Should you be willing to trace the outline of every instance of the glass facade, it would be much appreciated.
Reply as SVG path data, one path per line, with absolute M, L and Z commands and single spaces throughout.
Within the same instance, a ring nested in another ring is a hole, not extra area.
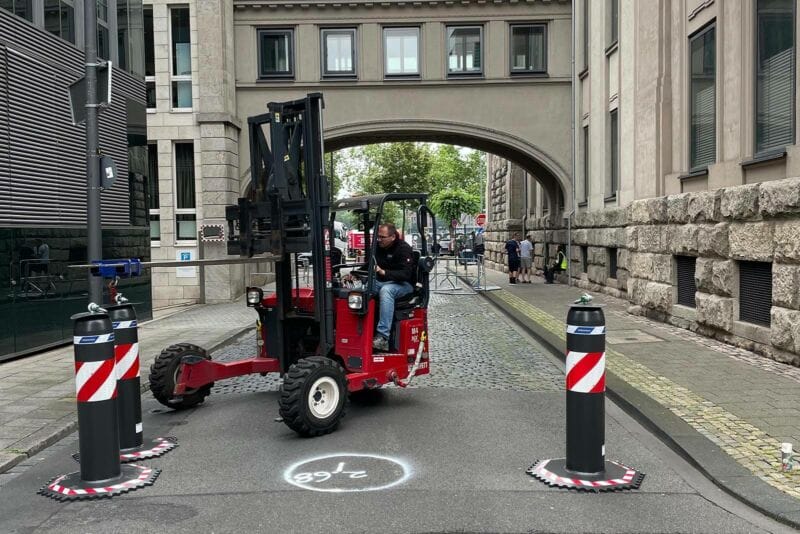
M 355 40 L 355 29 L 340 29 L 324 29 L 321 31 L 323 47 L 323 76 L 355 76 L 356 53 Z
M 69 266 L 88 262 L 85 218 L 85 179 L 77 184 L 65 178 L 72 176 L 73 164 L 85 168 L 83 130 L 72 127 L 68 109 L 47 104 L 38 109 L 12 107 L 15 124 L 23 122 L 38 124 L 46 117 L 47 135 L 59 139 L 44 157 L 36 158 L 48 141 L 37 128 L 0 129 L 0 144 L 12 143 L 20 149 L 11 153 L 0 151 L 0 183 L 12 188 L 27 183 L 28 192 L 40 201 L 26 203 L 23 196 L 0 195 L 3 221 L 0 227 L 0 361 L 72 341 L 71 315 L 85 311 L 88 299 L 88 271 Z M 146 199 L 147 178 L 148 174 L 143 80 L 134 79 L 115 88 L 113 105 L 99 118 L 104 150 L 115 159 L 120 175 L 113 189 L 104 193 L 102 240 L 103 258 L 138 258 L 145 262 L 151 258 Z M 18 14 L 31 5 L 41 11 L 30 18 L 41 22 L 40 31 L 54 33 L 63 39 L 26 40 L 14 36 L 30 31 L 30 24 L 2 13 L 10 33 L 6 46 L 19 54 L 0 54 L 0 83 L 9 89 L 0 106 L 16 106 L 21 100 L 20 90 L 34 92 L 45 104 L 67 93 L 66 81 L 52 75 L 51 58 L 63 58 L 62 49 L 83 45 L 72 43 L 81 32 L 74 14 L 75 0 L 46 0 L 30 3 L 0 0 L 0 6 Z M 141 277 L 120 281 L 119 290 L 136 305 L 138 315 L 142 320 L 152 317 L 150 272 L 145 270 Z M 59 164 L 58 180 L 49 180 L 45 173 L 39 173 L 39 180 L 27 182 L 27 173 L 52 166 L 54 160 Z M 67 222 L 62 210 L 76 207 L 83 215 Z M 77 71 L 83 67 L 81 59 L 65 66 Z M 13 59 L 30 55 L 39 58 L 25 63 Z
M 288 29 L 274 30 L 259 30 L 258 34 L 259 78 L 290 77 L 294 76 L 293 65 L 293 30 Z
M 546 73 L 547 69 L 546 60 L 547 56 L 546 43 L 546 26 L 541 24 L 535 25 L 515 25 L 511 27 L 511 73 Z
M 756 103 L 755 150 L 756 154 L 778 149 L 794 143 L 795 121 L 795 13 L 794 0 L 758 0 L 756 7 Z
M 470 27 L 448 27 L 448 74 L 455 75 L 482 74 L 482 28 L 478 26 Z
M 694 170 L 706 167 L 716 161 L 716 79 L 715 29 L 713 25 L 690 38 L 690 113 L 691 117 L 690 126 L 690 169 Z
M 420 54 L 419 50 L 420 30 L 417 26 L 409 28 L 384 28 L 384 67 L 386 76 L 416 76 L 420 75 L 419 60 Z

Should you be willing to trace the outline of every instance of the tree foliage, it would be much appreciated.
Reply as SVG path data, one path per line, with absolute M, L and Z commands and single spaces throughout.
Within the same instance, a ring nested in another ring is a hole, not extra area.
M 447 223 L 454 219 L 459 219 L 462 213 L 476 213 L 480 208 L 480 196 L 461 189 L 446 189 L 431 196 L 430 205 L 435 214 L 440 217 Z M 448 224 L 451 229 L 452 234 L 452 227 Z

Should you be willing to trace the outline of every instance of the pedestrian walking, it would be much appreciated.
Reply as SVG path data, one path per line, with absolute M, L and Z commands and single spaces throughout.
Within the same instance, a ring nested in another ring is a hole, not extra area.
M 519 241 L 522 236 L 518 233 L 513 235 L 513 238 L 507 241 L 505 246 L 507 253 L 507 257 L 509 273 L 509 284 L 517 284 L 517 275 L 520 265 L 520 252 Z
M 531 284 L 532 261 L 533 243 L 531 234 L 528 234 L 525 239 L 520 242 L 520 274 L 519 272 L 520 283 L 524 283 Z

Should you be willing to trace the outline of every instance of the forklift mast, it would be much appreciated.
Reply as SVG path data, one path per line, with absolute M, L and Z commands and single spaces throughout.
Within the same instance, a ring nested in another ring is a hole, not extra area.
M 289 366 L 287 319 L 301 313 L 293 303 L 291 255 L 302 252 L 311 252 L 315 304 L 313 317 L 319 328 L 319 353 L 325 357 L 333 347 L 333 308 L 331 288 L 331 244 L 333 239 L 330 218 L 330 185 L 323 166 L 322 110 L 324 105 L 321 93 L 313 93 L 300 100 L 269 104 L 267 113 L 248 118 L 251 170 L 253 198 L 240 198 L 237 205 L 225 207 L 229 227 L 228 254 L 248 257 L 269 252 L 278 257 L 275 266 L 279 327 L 273 334 L 283 370 Z M 269 125 L 269 143 L 265 134 L 265 125 Z

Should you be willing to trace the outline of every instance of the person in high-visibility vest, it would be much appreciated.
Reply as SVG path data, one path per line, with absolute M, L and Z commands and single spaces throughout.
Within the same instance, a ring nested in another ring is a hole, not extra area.
M 556 258 L 549 269 L 545 269 L 545 283 L 554 283 L 554 277 L 556 272 L 562 272 L 567 270 L 568 264 L 564 246 L 560 245 L 558 249 Z

